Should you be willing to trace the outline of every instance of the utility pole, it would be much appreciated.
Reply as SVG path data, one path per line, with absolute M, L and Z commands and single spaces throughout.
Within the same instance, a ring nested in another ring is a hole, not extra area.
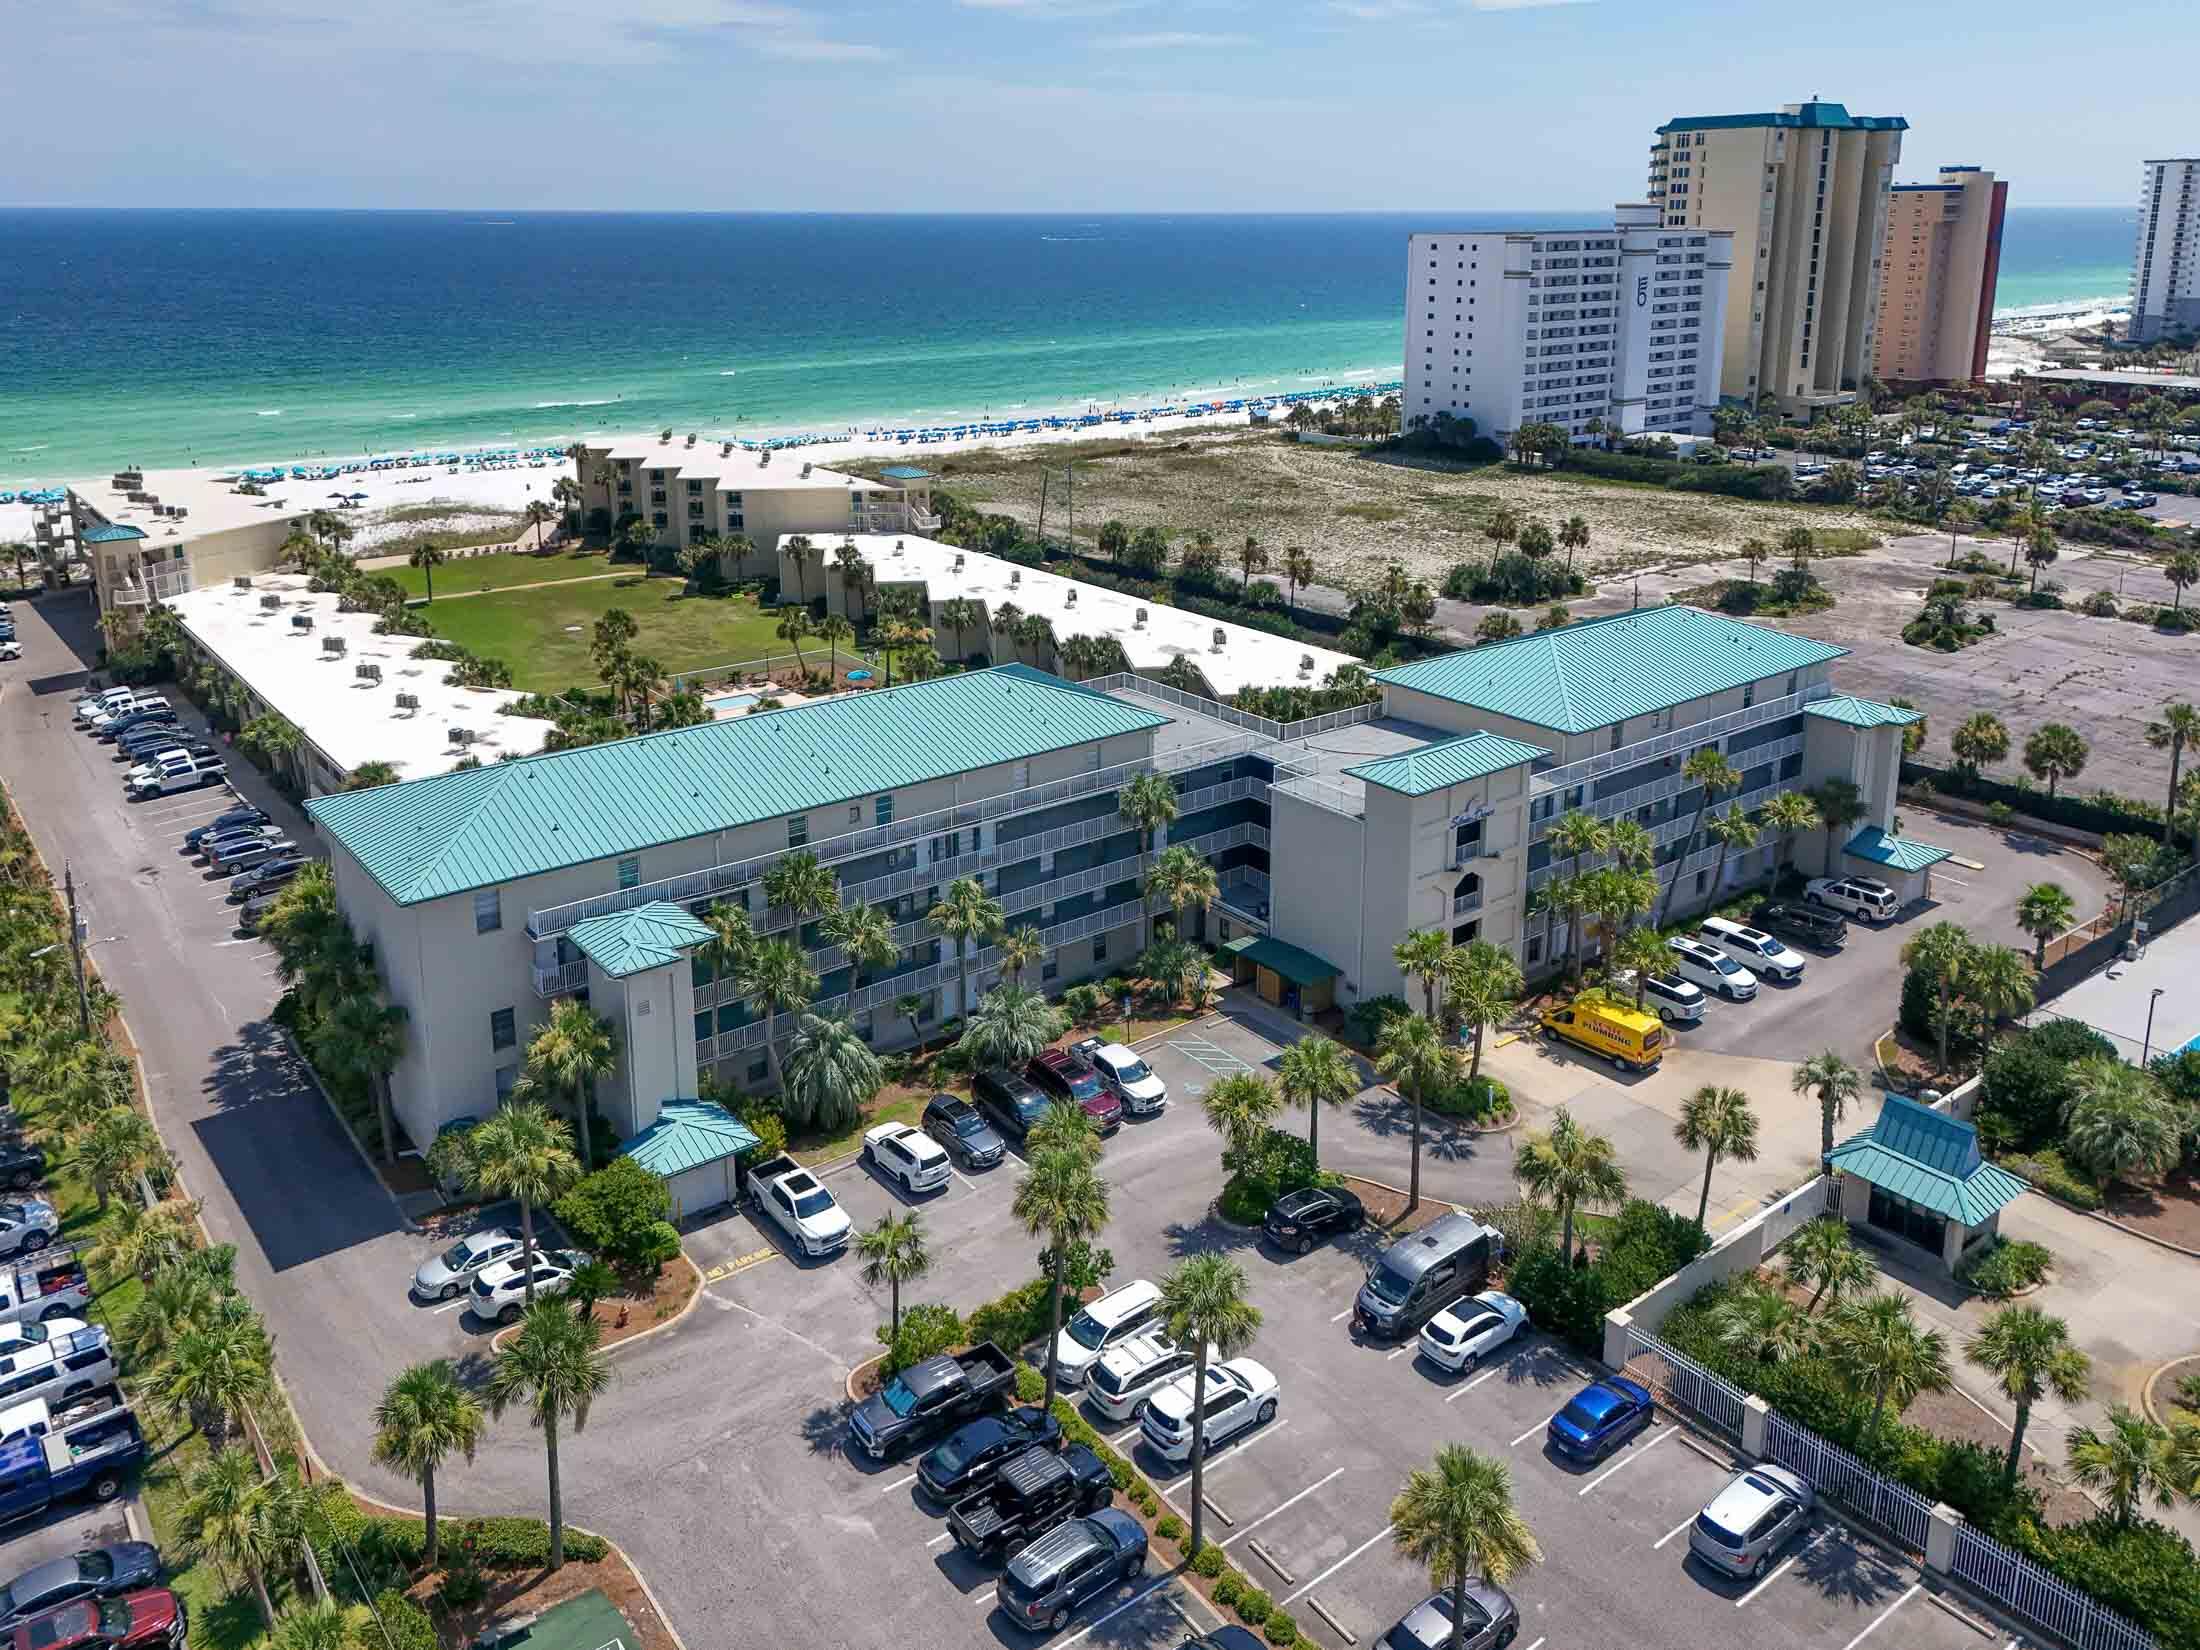
M 81 925 L 78 916 L 73 880 L 73 867 L 65 861 L 65 895 L 79 1011 L 81 1035 L 88 1041 L 91 1036 L 87 988 L 85 976 Z

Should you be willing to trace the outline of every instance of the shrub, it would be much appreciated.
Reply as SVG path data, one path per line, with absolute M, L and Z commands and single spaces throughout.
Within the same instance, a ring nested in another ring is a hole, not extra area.
M 890 1375 L 963 1344 L 966 1330 L 959 1316 L 948 1306 L 928 1303 L 911 1306 L 903 1313 L 898 1336 L 892 1332 L 891 1324 L 880 1324 L 875 1333 L 886 1354 L 880 1374 Z
M 582 1245 L 619 1266 L 635 1270 L 647 1264 L 660 1246 L 656 1229 L 665 1226 L 670 1209 L 670 1193 L 664 1181 L 630 1157 L 620 1157 L 582 1179 L 553 1206 L 558 1222 Z
M 759 1138 L 756 1161 L 763 1161 L 786 1152 L 787 1132 L 784 1122 L 777 1113 L 761 1102 L 756 1102 L 736 1112 L 737 1118 Z
M 2200 1049 L 2187 1049 L 2155 1057 L 2150 1064 L 2150 1070 L 2165 1092 L 2174 1100 L 2187 1105 L 2200 1103 Z
M 1161 1539 L 1174 1542 L 1181 1541 L 1186 1533 L 1186 1527 L 1182 1519 L 1172 1512 L 1161 1517 L 1156 1525 L 1155 1534 Z
M 2148 1518 L 2122 1528 L 2104 1514 L 2079 1524 L 2042 1528 L 2028 1521 L 2013 1531 L 2013 1543 L 2044 1562 L 2062 1578 L 2150 1631 L 2163 1646 L 2200 1644 L 2200 1590 L 2193 1586 L 2195 1555 L 2190 1543 L 2174 1530 Z
M 1225 1566 L 1225 1559 L 1222 1549 L 1211 1542 L 1205 1542 L 1191 1560 L 1191 1567 L 1201 1578 L 1214 1579 L 1221 1575 Z
M 1225 1186 L 1217 1201 L 1217 1211 L 1224 1220 L 1243 1226 L 1260 1225 L 1279 1194 L 1272 1185 L 1260 1179 L 1240 1176 L 1231 1179 Z
M 547 1564 L 549 1556 L 549 1528 L 546 1521 L 521 1517 L 495 1517 L 463 1521 L 456 1532 L 461 1539 L 472 1539 L 479 1562 L 491 1568 L 539 1567 Z M 609 1548 L 603 1538 L 567 1527 L 564 1533 L 565 1557 L 582 1562 L 596 1562 L 606 1557 Z
M 392 1588 L 381 1592 L 374 1598 L 374 1610 L 388 1639 L 389 1650 L 439 1650 L 439 1640 L 431 1618 L 399 1590 Z
M 1049 1324 L 1049 1281 L 1041 1277 L 976 1309 L 965 1320 L 971 1341 L 990 1341 L 1011 1352 L 1044 1334 Z
M 1229 1608 L 1237 1603 L 1239 1596 L 1239 1579 L 1235 1573 L 1226 1573 L 1216 1580 L 1212 1590 L 1213 1601 L 1218 1607 Z
M 1286 1612 L 1280 1609 L 1274 1609 L 1269 1613 L 1263 1628 L 1264 1635 L 1271 1644 L 1280 1648 L 1295 1644 L 1300 1636 L 1295 1620 Z
M 2002 1158 L 2002 1166 L 2030 1183 L 2035 1189 L 2083 1210 L 2096 1210 L 2102 1207 L 2103 1197 L 2097 1185 L 2068 1163 L 2052 1147 L 2044 1147 L 2035 1152 Z
M 2002 1045 L 1989 1056 L 1983 1070 L 1979 1121 L 1982 1131 L 1994 1133 L 2019 1150 L 2051 1140 L 2059 1133 L 2062 1113 L 2071 1095 L 2067 1061 L 2043 1049 L 2031 1036 Z M 1989 1118 L 2006 1126 L 2005 1131 L 1988 1131 Z
M 2117 1058 L 2116 1048 L 2106 1037 L 2080 1021 L 2058 1018 L 2045 1021 L 2026 1032 L 2026 1040 L 2030 1046 L 2059 1061 L 2072 1062 L 2096 1055 Z
M 1363 1044 L 1372 1045 L 1390 1020 L 1408 1015 L 1413 1011 L 1404 998 L 1395 994 L 1387 994 L 1367 999 L 1355 1005 L 1348 1013 L 1355 1038 Z
M 1513 1113 L 1513 1105 L 1507 1086 L 1495 1078 L 1485 1075 L 1470 1081 L 1463 1081 L 1429 1098 L 1428 1107 L 1442 1115 L 1460 1118 L 1477 1123 L 1501 1121 Z
M 1920 967 L 1905 971 L 1898 1018 L 1901 1028 L 1922 1044 L 1937 1046 L 1939 1016 L 1938 988 L 1932 976 Z M 1951 1059 L 1961 1059 L 1975 1052 L 1983 1038 L 1983 1021 L 1976 1008 L 1957 997 L 1950 1001 L 1949 1051 Z
M 1234 1607 L 1240 1618 L 1250 1625 L 1257 1627 L 1265 1622 L 1274 1607 L 1272 1601 L 1263 1590 L 1254 1587 L 1241 1591 Z
M 1996 1241 L 1980 1255 L 1964 1263 L 1958 1270 L 1959 1279 L 1977 1293 L 1996 1299 L 2003 1299 L 2043 1281 L 2053 1262 L 2051 1252 L 2038 1243 L 2023 1240 L 2009 1241 Z

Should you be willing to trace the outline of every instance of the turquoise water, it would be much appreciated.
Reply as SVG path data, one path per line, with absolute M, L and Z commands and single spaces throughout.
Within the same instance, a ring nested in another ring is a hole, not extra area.
M 97 473 L 123 465 L 243 464 L 508 442 L 526 444 L 653 427 L 754 434 L 1008 415 L 1217 392 L 1249 395 L 1392 378 L 1399 370 L 1403 241 L 1414 227 L 1591 227 L 1597 213 L 1096 217 L 0 211 L 0 487 Z M 2129 210 L 2010 209 L 1999 297 L 2003 307 L 2122 296 L 2132 234 Z

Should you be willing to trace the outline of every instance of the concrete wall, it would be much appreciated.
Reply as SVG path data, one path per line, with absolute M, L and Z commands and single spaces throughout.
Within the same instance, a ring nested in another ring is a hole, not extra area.
M 1338 1005 L 1346 1009 L 1387 987 L 1369 985 L 1363 976 L 1369 964 L 1363 916 L 1363 888 L 1369 856 L 1365 822 L 1318 806 L 1283 789 L 1271 793 L 1270 856 L 1270 932 L 1276 937 L 1323 957 L 1343 971 L 1338 993 Z M 1384 943 L 1382 963 L 1388 969 L 1388 943 Z
M 1670 1313 L 1705 1287 L 1748 1272 L 1763 1264 L 1789 1236 L 1813 1219 L 1827 1213 L 1827 1177 L 1820 1174 L 1720 1239 L 1716 1246 L 1623 1307 L 1605 1315 L 1604 1361 L 1614 1369 L 1623 1367 L 1627 1357 L 1624 1330 L 1629 1326 L 1654 1335 Z

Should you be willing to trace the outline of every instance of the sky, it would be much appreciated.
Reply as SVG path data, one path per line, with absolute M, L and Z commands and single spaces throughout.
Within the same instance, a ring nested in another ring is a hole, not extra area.
M 1816 97 L 1910 120 L 1898 182 L 1952 163 L 1983 164 L 2010 180 L 2012 205 L 2128 205 L 2144 158 L 2200 152 L 2189 66 L 2200 59 L 2200 9 L 2187 0 L 2102 0 L 2081 9 L 2047 0 L 1838 0 L 1820 9 L 1746 0 L 307 0 L 0 0 L 0 205 L 861 211 L 1262 211 L 1599 209 L 1640 195 L 1653 130 L 1673 115 L 1755 111 Z

